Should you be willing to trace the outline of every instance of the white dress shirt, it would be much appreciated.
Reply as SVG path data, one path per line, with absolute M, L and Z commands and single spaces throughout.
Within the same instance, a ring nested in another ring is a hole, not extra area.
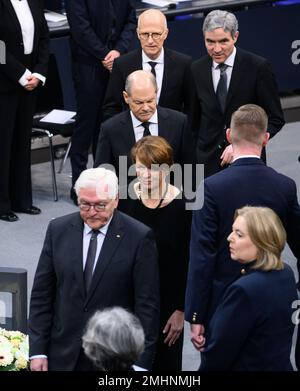
M 14 9 L 20 25 L 22 34 L 24 51 L 24 54 L 27 55 L 31 54 L 33 49 L 34 36 L 35 30 L 34 26 L 34 22 L 30 8 L 27 0 L 10 0 L 12 5 Z M 26 70 L 19 80 L 19 83 L 24 87 L 28 82 L 26 78 L 32 74 L 27 68 Z M 38 73 L 33 73 L 33 77 L 34 76 L 40 80 L 45 85 L 46 78 Z
M 156 79 L 157 84 L 158 88 L 157 97 L 157 101 L 158 103 L 161 92 L 162 83 L 163 79 L 164 65 L 164 49 L 162 48 L 161 52 L 157 59 L 154 60 L 150 59 L 142 50 L 142 62 L 143 70 L 147 71 L 151 71 L 151 67 L 149 63 L 147 62 L 152 61 L 157 63 L 155 67 Z
M 225 72 L 226 72 L 227 78 L 227 89 L 228 91 L 231 79 L 232 71 L 234 64 L 236 53 L 236 48 L 234 47 L 233 51 L 229 57 L 228 57 L 224 63 L 228 66 Z M 213 61 L 212 66 L 212 75 L 214 90 L 216 92 L 218 84 L 220 77 L 220 70 L 221 69 L 217 68 L 219 64 Z
M 131 111 L 130 111 L 135 137 L 136 142 L 140 140 L 143 136 L 144 130 L 144 128 L 141 121 L 137 119 Z M 149 122 L 149 130 L 152 136 L 158 136 L 158 121 L 157 110 L 156 110 L 152 117 L 146 122 Z

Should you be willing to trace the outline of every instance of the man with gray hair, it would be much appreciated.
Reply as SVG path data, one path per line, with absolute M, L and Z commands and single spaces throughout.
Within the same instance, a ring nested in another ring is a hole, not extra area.
M 96 369 L 103 371 L 118 371 L 143 370 L 133 364 L 138 361 L 144 349 L 145 335 L 141 323 L 137 317 L 123 308 L 119 307 L 114 307 L 105 309 L 101 311 L 97 311 L 88 322 L 85 333 L 82 338 L 84 351 L 87 357 L 89 357 L 94 364 Z
M 234 14 L 226 11 L 216 10 L 209 13 L 206 17 L 203 24 L 203 31 L 206 48 L 208 54 L 193 63 L 192 68 L 193 94 L 191 116 L 191 125 L 197 144 L 197 162 L 205 165 L 205 176 L 213 175 L 232 161 L 232 147 L 226 142 L 226 130 L 229 126 L 232 113 L 242 105 L 252 103 L 259 105 L 265 110 L 268 116 L 268 130 L 271 138 L 285 125 L 275 78 L 270 65 L 266 59 L 241 49 L 235 46 L 239 35 L 238 28 L 238 22 Z
M 76 182 L 75 187 L 80 211 L 75 213 L 52 220 L 49 225 L 33 283 L 30 306 L 29 327 L 29 335 L 31 370 L 37 371 L 56 370 L 93 370 L 93 364 L 85 355 L 81 347 L 81 336 L 88 319 L 98 310 L 114 306 L 121 306 L 133 312 L 140 320 L 145 333 L 145 350 L 138 362 L 139 366 L 150 369 L 154 358 L 156 340 L 158 335 L 159 315 L 159 298 L 157 254 L 154 234 L 148 227 L 116 210 L 118 203 L 118 179 L 112 171 L 101 168 L 84 170 Z

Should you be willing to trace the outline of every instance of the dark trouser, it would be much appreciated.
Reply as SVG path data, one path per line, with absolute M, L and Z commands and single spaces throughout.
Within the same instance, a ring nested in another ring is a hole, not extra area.
M 0 135 L 1 139 L 0 144 L 0 214 L 25 209 L 32 205 L 32 197 L 30 163 L 30 153 L 31 139 L 32 119 L 35 107 L 36 95 L 36 91 L 28 92 L 20 86 L 15 91 L 4 93 L 0 93 Z
M 70 153 L 72 170 L 72 186 L 74 185 L 81 172 L 86 169 L 88 158 L 88 154 L 91 143 L 93 147 L 93 157 L 95 155 L 100 127 L 101 122 L 102 106 L 109 76 L 109 72 L 105 69 L 99 60 L 99 64 L 85 64 L 77 62 L 73 62 L 73 77 L 76 94 L 77 110 L 76 122 L 72 139 L 72 144 Z

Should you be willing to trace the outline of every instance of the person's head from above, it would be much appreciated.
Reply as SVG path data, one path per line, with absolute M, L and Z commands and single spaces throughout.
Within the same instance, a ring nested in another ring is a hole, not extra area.
M 265 207 L 260 207 L 246 206 L 236 210 L 231 234 L 228 237 L 229 247 L 231 259 L 246 264 L 254 261 L 250 268 L 266 271 L 275 270 L 279 270 L 283 268 L 283 263 L 281 259 L 281 254 L 284 248 L 286 240 L 286 232 L 279 217 L 272 209 Z
M 206 48 L 209 56 L 218 64 L 224 63 L 226 60 L 232 53 L 239 34 L 238 29 L 238 22 L 234 14 L 226 11 L 220 10 L 214 10 L 209 13 L 206 17 L 203 24 L 203 32 L 205 43 Z
M 234 156 L 241 154 L 252 154 L 260 156 L 262 148 L 267 145 L 270 136 L 267 131 L 268 119 L 266 112 L 260 106 L 253 104 L 247 104 L 242 106 L 232 114 L 230 126 L 226 133 L 228 142 L 232 144 Z
M 166 182 L 166 178 L 169 173 L 170 169 L 173 164 L 173 150 L 169 143 L 163 138 L 159 136 L 146 136 L 139 140 L 134 146 L 131 151 L 132 162 L 135 163 L 138 181 L 142 189 L 154 194 L 156 190 L 162 189 L 162 187 Z
M 99 229 L 105 225 L 112 216 L 118 204 L 118 180 L 116 174 L 112 171 L 101 167 L 84 170 L 81 174 L 75 184 L 74 188 L 78 198 L 78 202 L 81 217 L 86 224 L 92 229 Z
M 164 14 L 160 11 L 155 9 L 150 9 L 145 11 L 139 16 L 137 26 L 137 35 L 140 41 L 142 49 L 147 56 L 152 60 L 156 60 L 159 56 L 161 52 L 164 42 L 168 35 L 168 31 L 166 18 Z
M 138 360 L 144 349 L 145 338 L 143 329 L 139 320 L 135 315 L 120 307 L 114 307 L 98 311 L 91 317 L 87 324 L 85 332 L 82 338 L 83 342 L 83 348 L 86 355 L 94 364 L 97 369 L 104 371 L 123 371 L 130 370 L 133 364 Z
M 150 72 L 142 70 L 138 70 L 133 72 L 127 77 L 125 85 L 125 91 L 123 91 L 124 100 L 128 105 L 131 111 L 138 120 L 142 122 L 147 122 L 152 117 L 156 110 L 157 106 L 157 84 L 154 75 Z

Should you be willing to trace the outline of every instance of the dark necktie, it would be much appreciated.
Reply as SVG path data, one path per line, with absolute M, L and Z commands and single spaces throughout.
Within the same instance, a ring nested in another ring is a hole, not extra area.
M 147 136 L 151 136 L 151 133 L 149 129 L 150 123 L 148 122 L 144 122 L 141 124 L 144 128 L 143 137 Z
M 217 87 L 216 94 L 221 107 L 222 112 L 224 113 L 225 109 L 227 93 L 227 76 L 226 71 L 227 67 L 229 66 L 223 63 L 221 64 L 219 64 L 217 68 L 220 69 L 220 78 Z
M 91 237 L 88 250 L 86 262 L 84 272 L 84 278 L 86 293 L 87 293 L 90 287 L 92 279 L 95 260 L 96 256 L 97 248 L 97 237 L 99 233 L 99 230 L 92 230 Z
M 157 64 L 157 62 L 149 61 L 148 63 L 151 67 L 151 72 L 154 76 L 156 79 L 156 74 L 155 67 Z

